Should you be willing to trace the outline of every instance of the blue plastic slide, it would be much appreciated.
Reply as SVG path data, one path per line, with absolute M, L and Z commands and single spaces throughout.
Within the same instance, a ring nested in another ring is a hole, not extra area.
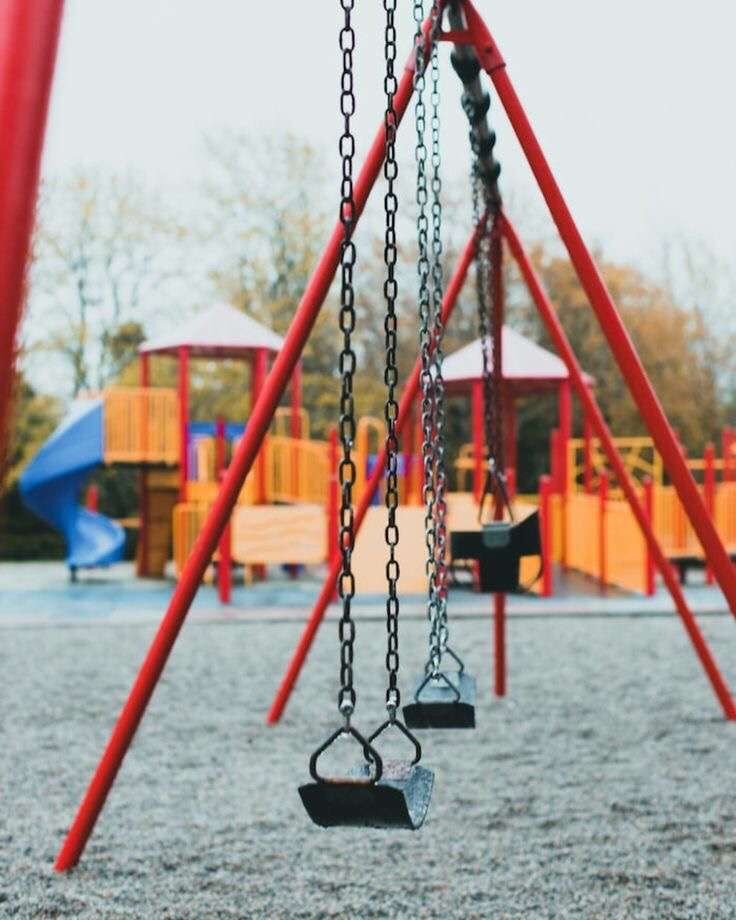
M 121 559 L 125 541 L 124 530 L 119 524 L 99 513 L 88 510 L 79 504 L 79 497 L 84 483 L 91 471 L 103 461 L 103 410 L 102 399 L 74 402 L 65 418 L 29 464 L 20 478 L 20 490 L 26 507 L 63 534 L 67 547 L 67 563 L 74 573 L 75 569 L 108 565 Z

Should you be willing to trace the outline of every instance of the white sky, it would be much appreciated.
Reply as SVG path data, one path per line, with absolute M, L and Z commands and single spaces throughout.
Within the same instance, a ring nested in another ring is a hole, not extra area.
M 736 86 L 736 7 L 731 0 L 553 0 L 476 0 L 507 61 L 509 71 L 587 240 L 603 244 L 608 255 L 654 266 L 663 235 L 684 233 L 705 241 L 730 260 L 736 244 L 733 93 Z M 202 133 L 225 125 L 257 132 L 290 129 L 325 149 L 336 176 L 338 0 L 247 2 L 240 0 L 67 0 L 44 165 L 47 175 L 82 163 L 137 170 L 157 182 L 195 180 L 201 171 L 200 140 Z M 356 0 L 359 150 L 365 148 L 381 116 L 383 11 L 380 0 Z M 467 174 L 466 124 L 458 106 L 459 83 L 447 64 L 444 83 L 444 160 L 447 173 Z M 493 109 L 507 198 L 533 201 L 531 179 L 497 103 Z M 412 29 L 411 0 L 399 0 L 400 61 L 408 54 Z M 404 153 L 410 156 L 411 122 L 402 129 Z

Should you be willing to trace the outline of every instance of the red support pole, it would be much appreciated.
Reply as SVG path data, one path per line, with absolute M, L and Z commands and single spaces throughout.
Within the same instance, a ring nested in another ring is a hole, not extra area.
M 589 418 L 585 414 L 583 424 L 583 484 L 585 494 L 591 494 L 593 489 L 593 473 L 592 450 L 592 427 Z
M 484 469 L 484 403 L 483 384 L 482 380 L 474 380 L 471 385 L 471 413 L 473 456 L 473 491 L 476 502 L 480 501 L 483 491 L 485 474 Z
M 517 424 L 516 401 L 514 395 L 508 391 L 508 383 L 507 385 L 507 391 L 504 403 L 505 429 L 505 447 L 507 474 L 510 476 L 513 473 L 516 482 L 517 464 L 518 460 L 517 453 Z
M 86 493 L 85 505 L 88 511 L 97 512 L 99 508 L 99 489 L 97 485 L 93 483 L 88 486 Z
M 218 589 L 219 600 L 223 604 L 231 603 L 232 587 L 232 573 L 231 568 L 232 564 L 231 543 L 231 523 L 229 520 L 219 540 Z M 222 481 L 226 467 L 226 442 L 225 421 L 222 416 L 218 416 L 216 420 L 215 447 L 215 474 L 217 481 Z
M 17 334 L 25 297 L 26 269 L 34 220 L 41 157 L 64 0 L 4 0 L 0 5 L 0 319 L 0 475 L 5 468 L 13 392 Z
M 716 453 L 714 444 L 708 443 L 705 448 L 704 455 L 704 472 L 703 495 L 706 508 L 711 519 L 715 525 L 716 519 L 716 478 L 715 465 Z M 705 576 L 707 585 L 712 585 L 714 582 L 713 571 L 708 563 L 705 568 Z
M 513 503 L 517 494 L 517 484 L 516 471 L 515 467 L 509 466 L 507 469 L 507 489 L 510 501 Z
M 540 524 L 542 548 L 542 596 L 550 598 L 553 594 L 552 537 L 551 497 L 552 487 L 549 475 L 542 475 L 539 481 L 540 511 Z
M 506 405 L 506 392 L 503 361 L 504 288 L 503 281 L 503 241 L 498 218 L 494 218 L 491 234 L 491 277 L 493 309 L 491 315 L 492 361 L 493 393 L 498 394 L 495 412 Z M 494 597 L 493 636 L 494 656 L 494 691 L 497 697 L 505 697 L 507 684 L 506 625 L 506 595 L 498 592 Z M 494 520 L 502 520 L 505 511 L 502 495 L 497 492 L 495 496 L 494 509 Z M 497 445 L 499 451 L 504 449 L 505 420 L 502 416 L 499 422 L 501 444 Z M 502 469 L 505 474 L 507 457 L 502 457 Z
M 146 577 L 150 574 L 149 565 L 149 524 L 150 508 L 147 470 L 144 463 L 139 472 L 139 520 L 136 573 L 138 577 Z M 144 352 L 139 358 L 139 383 L 144 390 L 150 386 L 150 355 Z M 148 401 L 144 397 L 143 418 L 143 456 L 148 457 Z
M 179 347 L 178 352 L 178 387 L 180 448 L 179 455 L 179 502 L 186 502 L 186 487 L 189 476 L 188 462 L 189 446 L 189 353 L 188 347 Z
M 588 298 L 623 376 L 661 456 L 671 480 L 684 506 L 732 612 L 736 617 L 736 573 L 724 546 L 706 510 L 698 488 L 678 447 L 675 436 L 608 290 L 580 234 L 508 75 L 502 56 L 485 24 L 469 0 L 464 0 L 464 9 L 469 31 L 482 65 L 489 74 L 511 123 Z
M 267 716 L 267 722 L 272 725 L 279 721 L 300 673 L 329 603 L 333 597 L 341 562 L 339 554 L 333 553 L 321 591 L 313 608 L 277 690 Z M 458 263 L 446 289 L 442 305 L 441 315 L 443 324 L 447 324 L 452 313 L 468 272 L 468 268 L 474 257 L 478 233 L 477 228 L 471 235 L 462 252 Z M 357 536 L 369 506 L 382 480 L 386 463 L 385 444 L 381 444 L 374 467 L 356 507 L 354 529 Z M 419 389 L 421 362 L 417 360 L 404 387 L 399 406 L 396 425 L 399 435 L 410 418 Z
M 607 516 L 608 486 L 608 474 L 604 469 L 599 477 L 598 535 L 598 578 L 600 591 L 605 593 L 608 585 L 607 548 L 606 520 Z
M 654 516 L 655 512 L 654 499 L 654 480 L 650 477 L 646 477 L 643 484 L 644 502 L 644 507 L 646 515 L 650 528 L 654 531 L 655 523 Z M 653 554 L 649 545 L 645 539 L 645 593 L 649 596 L 655 595 L 655 564 Z
M 172 649 L 220 536 L 227 522 L 277 407 L 327 294 L 339 262 L 344 230 L 338 219 L 292 320 L 282 348 L 251 412 L 246 431 L 240 440 L 219 492 L 188 558 L 162 621 L 146 656 L 55 863 L 57 871 L 69 870 L 78 862 Z M 355 217 L 357 223 L 383 164 L 386 144 L 384 119 L 381 124 L 354 185 Z M 413 91 L 414 57 L 412 53 L 406 66 L 394 98 L 397 123 L 402 120 Z M 425 36 L 429 33 L 430 23 L 428 19 L 423 26 Z M 474 247 L 476 233 L 471 240 Z
M 632 480 L 616 447 L 612 436 L 593 394 L 585 381 L 583 372 L 556 313 L 513 226 L 504 215 L 503 222 L 504 234 L 530 293 L 545 324 L 554 346 L 567 367 L 577 395 L 605 452 L 612 469 L 646 540 L 654 561 L 673 600 L 677 612 L 723 711 L 725 719 L 736 720 L 736 708 L 728 685 L 721 674 L 697 622 L 687 603 L 680 584 L 659 543 Z

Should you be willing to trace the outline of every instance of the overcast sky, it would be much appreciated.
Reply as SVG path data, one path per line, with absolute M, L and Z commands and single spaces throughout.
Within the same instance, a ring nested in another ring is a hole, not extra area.
M 736 241 L 736 181 L 734 174 L 736 59 L 733 50 L 736 10 L 733 0 L 605 0 L 476 0 L 507 61 L 509 71 L 587 240 L 603 244 L 609 254 L 647 266 L 655 263 L 663 235 L 683 232 L 705 240 L 730 260 Z M 271 0 L 259 4 L 236 0 L 67 0 L 44 165 L 48 175 L 85 163 L 141 172 L 157 182 L 195 179 L 201 170 L 200 139 L 204 131 L 230 126 L 255 132 L 293 130 L 326 151 L 336 179 L 338 0 Z M 358 115 L 356 122 L 360 151 L 366 146 L 381 117 L 383 11 L 380 0 L 356 0 Z M 459 83 L 445 66 L 443 142 L 447 173 L 467 174 L 466 124 L 458 106 Z M 534 188 L 509 126 L 494 105 L 505 192 L 511 200 L 532 200 Z M 409 53 L 412 25 L 410 0 L 399 0 L 400 61 Z M 407 120 L 402 133 L 404 154 L 410 156 L 411 126 Z

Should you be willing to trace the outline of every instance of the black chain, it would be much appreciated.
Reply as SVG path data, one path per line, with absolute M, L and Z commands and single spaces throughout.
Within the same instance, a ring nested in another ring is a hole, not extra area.
M 351 335 L 355 327 L 353 276 L 356 254 L 352 236 L 355 224 L 355 206 L 353 186 L 353 163 L 355 144 L 351 123 L 355 108 L 353 77 L 353 56 L 355 37 L 351 19 L 355 0 L 340 0 L 344 15 L 344 22 L 339 34 L 339 45 L 342 55 L 340 110 L 343 117 L 343 132 L 338 143 L 342 164 L 340 219 L 343 230 L 340 260 L 341 269 L 339 326 L 343 336 L 343 344 L 339 359 L 341 383 L 339 427 L 342 455 L 338 468 L 341 497 L 339 520 L 339 543 L 342 564 L 338 580 L 338 592 L 342 602 L 342 616 L 339 623 L 340 659 L 340 690 L 338 696 L 338 707 L 348 723 L 355 706 L 356 695 L 353 685 L 353 670 L 355 625 L 351 617 L 351 603 L 355 593 L 355 583 L 351 563 L 354 541 L 354 512 L 352 500 L 352 489 L 356 479 L 356 469 L 352 454 L 356 431 L 353 388 L 353 377 L 356 365 L 356 357 L 352 347 Z
M 399 444 L 397 431 L 398 403 L 396 399 L 396 389 L 398 382 L 397 353 L 397 322 L 396 303 L 398 291 L 395 269 L 397 260 L 396 221 L 398 202 L 395 187 L 398 171 L 395 148 L 397 121 L 394 100 L 398 85 L 395 73 L 396 49 L 396 31 L 394 20 L 397 0 L 383 0 L 386 15 L 385 34 L 385 70 L 384 89 L 386 98 L 385 123 L 385 154 L 384 171 L 387 187 L 384 199 L 385 221 L 385 240 L 384 257 L 386 268 L 384 287 L 386 310 L 384 325 L 386 360 L 384 376 L 387 392 L 385 407 L 386 435 L 386 488 L 385 503 L 388 511 L 385 538 L 389 553 L 386 569 L 388 588 L 386 604 L 387 645 L 386 666 L 388 673 L 386 704 L 390 719 L 394 719 L 400 704 L 400 692 L 398 686 L 399 655 L 398 636 L 399 601 L 397 587 L 400 571 L 396 555 L 399 533 L 396 517 L 399 502 L 398 479 Z

